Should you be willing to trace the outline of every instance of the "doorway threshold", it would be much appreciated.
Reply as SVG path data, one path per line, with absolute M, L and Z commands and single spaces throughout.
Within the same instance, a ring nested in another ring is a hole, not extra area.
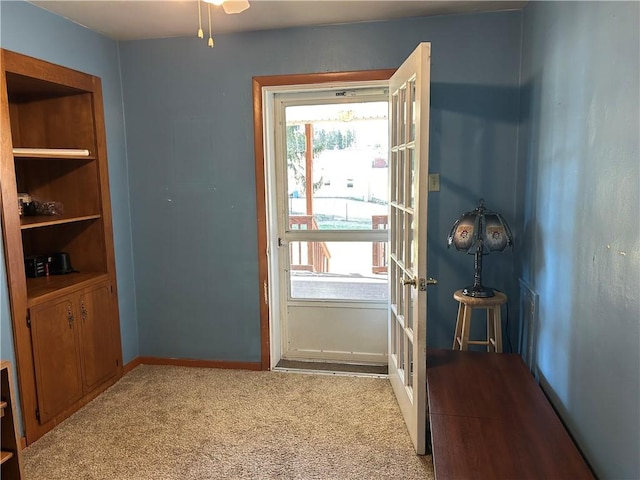
M 388 365 L 355 364 L 309 361 L 289 360 L 281 359 L 273 370 L 288 371 L 296 371 L 300 372 L 345 375 L 386 377 L 388 374 Z

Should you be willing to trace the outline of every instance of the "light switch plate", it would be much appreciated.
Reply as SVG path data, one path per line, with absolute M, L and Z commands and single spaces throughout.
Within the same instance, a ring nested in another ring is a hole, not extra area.
M 438 173 L 433 173 L 428 175 L 428 190 L 431 191 L 435 192 L 440 191 L 440 174 Z

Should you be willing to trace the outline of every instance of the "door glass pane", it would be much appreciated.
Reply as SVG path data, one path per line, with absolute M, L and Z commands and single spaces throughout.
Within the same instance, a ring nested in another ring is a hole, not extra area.
M 406 205 L 405 196 L 406 168 L 406 158 L 405 160 L 406 151 L 403 147 L 398 153 L 397 183 L 398 204 L 402 205 Z
M 398 282 L 398 314 L 404 317 L 405 313 L 406 293 L 406 286 L 402 282 L 407 278 L 400 272 Z
M 396 120 L 391 126 L 391 137 L 392 147 L 398 146 L 398 124 Z M 397 92 L 392 95 L 391 106 L 393 113 L 394 118 L 396 118 L 399 111 L 399 98 Z
M 388 206 L 388 105 L 386 101 L 295 106 L 286 107 L 287 177 L 288 211 L 291 224 L 302 225 L 308 229 L 333 230 L 372 230 L 372 215 L 387 215 Z
M 415 196 L 416 180 L 415 176 L 416 172 L 416 163 L 415 150 L 413 147 L 408 149 L 408 155 L 409 159 L 408 161 L 409 165 L 408 166 L 409 170 L 408 174 L 409 178 L 407 191 L 409 198 L 408 204 L 411 208 L 415 208 Z
M 402 138 L 402 107 L 403 101 L 402 94 L 402 90 L 399 89 L 394 95 L 396 99 L 394 119 L 395 128 L 393 130 L 393 146 L 396 147 L 403 143 Z
M 395 305 L 397 308 L 398 296 L 398 282 L 394 281 L 393 280 L 398 278 L 397 275 L 398 268 L 396 262 L 391 262 L 390 266 L 391 268 L 391 275 L 389 278 L 393 279 L 390 283 L 390 296 L 391 294 L 390 303 L 391 305 Z
M 397 235 L 390 235 L 390 252 L 397 256 L 397 247 L 399 239 Z M 392 206 L 391 211 L 391 216 L 390 225 L 396 226 L 397 224 L 398 209 Z
M 406 89 L 402 87 L 399 91 L 399 113 L 398 117 L 399 133 L 399 140 L 398 144 L 401 145 L 405 144 L 406 140 L 406 128 L 407 110 L 406 101 L 407 103 L 406 94 Z
M 408 359 L 406 373 L 405 377 L 406 381 L 405 385 L 409 390 L 412 394 L 413 384 L 414 367 L 413 356 L 413 346 L 412 342 L 408 340 L 407 343 L 407 353 Z
M 389 173 L 391 177 L 390 180 L 390 202 L 397 202 L 397 151 L 392 151 L 389 166 Z
M 407 234 L 408 238 L 406 248 L 407 246 L 407 255 L 405 263 L 407 269 L 412 272 L 415 270 L 414 257 L 415 253 L 414 236 L 414 226 L 415 216 L 412 214 L 406 212 L 407 224 Z
M 409 141 L 414 141 L 416 137 L 415 138 L 416 106 L 416 86 L 415 81 L 411 80 L 408 84 L 409 98 L 409 108 L 410 134 Z
M 398 369 L 403 370 L 405 367 L 405 339 L 406 337 L 403 332 L 403 328 L 398 324 Z
M 391 350 L 390 355 L 396 355 L 397 357 L 398 351 L 398 345 L 397 341 L 398 337 L 398 323 L 396 313 L 390 311 L 391 320 L 390 321 L 390 331 L 391 337 L 389 345 Z
M 404 264 L 404 259 L 403 255 L 404 253 L 403 249 L 404 245 L 404 212 L 401 210 L 397 210 L 396 215 L 396 231 L 395 233 L 397 241 L 396 242 L 396 250 L 395 254 L 398 261 Z
M 298 299 L 358 300 L 387 302 L 388 298 L 387 272 L 376 269 L 373 260 L 374 242 L 308 242 L 289 242 L 290 264 L 289 274 L 291 298 Z
M 408 302 L 405 319 L 406 319 L 406 325 L 407 329 L 412 331 L 413 329 L 413 314 L 414 298 L 412 294 L 411 296 L 411 292 L 409 289 L 408 296 Z
M 345 198 L 332 198 L 314 199 L 313 214 L 305 214 L 305 198 L 289 198 L 289 230 L 379 230 L 381 223 L 378 217 L 387 217 L 388 207 L 385 199 L 384 203 L 379 203 L 375 200 L 367 201 Z

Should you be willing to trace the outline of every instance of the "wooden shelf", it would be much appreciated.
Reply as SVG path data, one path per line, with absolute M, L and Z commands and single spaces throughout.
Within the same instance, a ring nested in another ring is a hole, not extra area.
M 44 216 L 22 217 L 21 220 L 21 230 L 57 225 L 79 222 L 102 218 L 98 213 L 93 215 L 77 216 L 67 216 L 63 215 L 59 216 Z
M 13 457 L 13 453 L 11 452 L 5 451 L 1 451 L 0 454 L 0 464 L 2 464 L 6 461 Z
M 92 160 L 96 157 L 91 156 L 89 150 L 83 149 L 65 149 L 43 148 L 14 148 L 13 151 L 14 158 L 52 159 L 69 159 Z
M 52 298 L 104 281 L 108 279 L 108 274 L 100 272 L 77 272 L 63 275 L 53 275 L 35 278 L 27 278 L 27 284 L 28 306 L 30 307 L 44 302 Z
M 14 159 L 24 159 L 28 160 L 30 159 L 39 160 L 43 159 L 56 160 L 64 160 L 85 161 L 89 161 L 94 160 L 97 158 L 91 155 L 89 156 L 83 156 L 67 155 L 59 154 L 55 155 L 45 154 L 14 154 Z

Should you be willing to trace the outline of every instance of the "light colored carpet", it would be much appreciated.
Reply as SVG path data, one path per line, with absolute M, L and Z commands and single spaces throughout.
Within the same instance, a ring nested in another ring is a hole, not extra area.
M 389 383 L 386 379 L 271 372 L 262 372 L 141 365 L 88 405 L 25 450 L 24 457 L 26 480 L 98 480 L 311 479 L 392 479 L 396 480 L 433 479 L 431 456 L 416 456 Z

